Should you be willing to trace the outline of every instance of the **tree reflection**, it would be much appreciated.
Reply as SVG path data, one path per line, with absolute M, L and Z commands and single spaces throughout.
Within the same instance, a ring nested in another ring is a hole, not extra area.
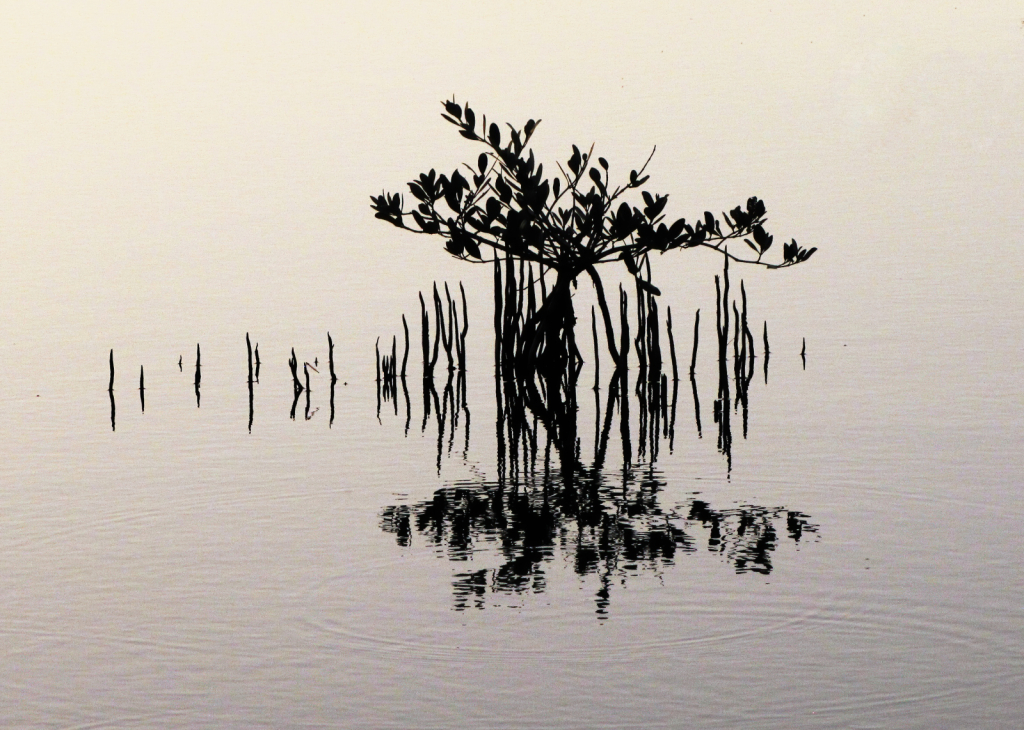
M 495 268 L 495 330 L 496 478 L 458 481 L 435 492 L 431 500 L 385 507 L 380 524 L 402 547 L 421 541 L 454 562 L 468 562 L 478 552 L 498 554 L 500 565 L 454 573 L 452 589 L 455 609 L 481 608 L 496 596 L 545 592 L 548 565 L 561 555 L 579 576 L 597 576 L 595 604 L 598 617 L 608 617 L 613 586 L 643 572 L 659 572 L 686 554 L 703 550 L 720 556 L 737 573 L 769 574 L 781 543 L 796 543 L 817 529 L 806 514 L 785 508 L 754 505 L 718 508 L 695 496 L 679 505 L 662 505 L 661 494 L 668 484 L 657 465 L 662 444 L 674 440 L 679 378 L 671 336 L 672 384 L 662 371 L 661 341 L 651 330 L 660 327 L 657 309 L 646 292 L 638 288 L 635 348 L 641 365 L 634 383 L 623 368 L 616 369 L 604 390 L 594 387 L 593 457 L 583 458 L 578 430 L 577 388 L 581 362 L 568 326 L 537 333 L 521 327 L 534 307 L 544 307 L 548 294 L 541 278 L 507 261 Z M 749 385 L 753 375 L 753 340 L 747 327 L 745 290 L 741 287 L 743 306 L 729 313 L 727 270 L 718 285 L 718 396 L 714 405 L 719 448 L 731 468 L 731 411 L 742 410 L 745 439 Z M 459 411 L 465 407 L 463 386 L 453 387 L 450 376 L 440 397 L 431 376 L 423 380 L 424 432 L 433 412 L 437 427 L 437 469 L 439 474 L 445 450 L 450 454 Z M 622 352 L 629 350 L 629 301 L 620 290 Z M 698 435 L 701 427 L 696 380 L 692 366 L 690 373 Z M 563 297 L 561 305 L 572 318 L 571 299 Z M 466 408 L 466 445 L 469 440 L 468 412 Z

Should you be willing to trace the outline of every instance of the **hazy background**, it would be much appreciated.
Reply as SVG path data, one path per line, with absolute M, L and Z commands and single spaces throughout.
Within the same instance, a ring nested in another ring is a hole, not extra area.
M 158 319 L 166 337 L 168 320 L 195 341 L 211 326 L 211 307 L 236 330 L 274 320 L 335 330 L 399 273 L 419 289 L 427 278 L 488 278 L 442 254 L 439 242 L 404 234 L 373 219 L 368 196 L 383 189 L 405 191 L 404 182 L 431 166 L 447 172 L 478 153 L 439 118 L 440 100 L 454 95 L 494 121 L 544 119 L 534 141 L 551 170 L 573 144 L 592 143 L 622 177 L 659 146 L 650 170 L 654 189 L 672 194 L 668 215 L 692 217 L 730 207 L 755 194 L 767 200 L 772 232 L 821 249 L 813 264 L 778 276 L 794 299 L 815 291 L 810 311 L 791 311 L 793 318 L 835 316 L 835 306 L 884 320 L 887 296 L 908 281 L 929 280 L 927 294 L 911 316 L 918 324 L 940 315 L 951 337 L 967 337 L 995 311 L 1021 307 L 1021 194 L 1024 189 L 1024 8 L 1018 3 L 880 3 L 876 4 L 666 3 L 634 8 L 616 4 L 366 3 L 4 3 L 0 7 L 0 305 L 5 314 L 2 338 L 72 320 L 109 333 L 97 351 L 131 341 Z M 664 288 L 714 257 L 684 252 L 654 270 Z M 306 292 L 303 297 L 275 298 L 280 287 Z

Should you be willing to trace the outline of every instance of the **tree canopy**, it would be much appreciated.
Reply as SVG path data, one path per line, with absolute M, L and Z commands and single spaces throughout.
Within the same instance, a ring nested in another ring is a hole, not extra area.
M 595 276 L 593 265 L 620 259 L 646 290 L 655 295 L 660 292 L 639 273 L 647 254 L 683 248 L 709 247 L 734 260 L 778 269 L 806 261 L 817 248 L 804 249 L 794 240 L 783 245 L 782 260 L 774 263 L 764 258 L 775 238 L 765 230 L 766 207 L 756 196 L 717 217 L 708 211 L 691 223 L 683 217 L 669 223 L 665 213 L 669 197 L 644 189 L 650 178 L 645 173 L 654 151 L 639 170 L 631 170 L 626 182 L 612 183 L 608 161 L 574 145 L 565 166 L 557 162 L 558 174 L 546 178 L 543 164 L 537 162 L 529 143 L 541 122 L 530 119 L 519 129 L 507 123 L 507 136 L 496 122 L 488 124 L 486 116 L 479 120 L 469 105 L 445 100 L 442 118 L 458 128 L 460 136 L 484 146 L 474 165 L 466 163 L 445 176 L 432 169 L 407 184 L 416 206 L 407 209 L 403 194 L 383 192 L 370 198 L 376 217 L 416 233 L 441 236 L 450 255 L 469 261 L 483 261 L 483 248 L 537 263 L 574 278 L 585 270 Z M 728 249 L 730 244 L 743 241 L 753 254 L 741 256 Z

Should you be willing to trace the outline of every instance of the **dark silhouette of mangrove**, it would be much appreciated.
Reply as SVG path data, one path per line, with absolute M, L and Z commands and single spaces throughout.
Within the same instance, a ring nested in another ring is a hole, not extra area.
M 773 243 L 773 236 L 765 231 L 766 211 L 764 203 L 755 197 L 718 218 L 708 210 L 692 224 L 681 218 L 668 225 L 664 215 L 669 196 L 651 193 L 643 187 L 650 177 L 644 174 L 654 151 L 639 171 L 632 170 L 625 184 L 612 184 L 608 161 L 599 156 L 594 167 L 593 144 L 585 154 L 574 144 L 565 168 L 557 164 L 559 174 L 547 179 L 528 144 L 539 123 L 531 119 L 520 130 L 509 124 L 509 136 L 504 144 L 499 126 L 484 119 L 478 129 L 475 111 L 454 101 L 443 102 L 443 119 L 457 127 L 461 136 L 485 147 L 475 162 L 446 175 L 430 170 L 407 184 L 417 203 L 407 210 L 402 194 L 384 192 L 370 199 L 376 217 L 414 233 L 441 236 L 449 254 L 466 261 L 484 262 L 483 247 L 491 248 L 494 260 L 535 264 L 540 275 L 553 270 L 555 279 L 544 305 L 536 308 L 521 329 L 524 340 L 518 347 L 520 357 L 530 362 L 559 349 L 562 339 L 572 340 L 575 321 L 571 307 L 571 289 L 581 275 L 587 274 L 594 287 L 606 332 L 606 345 L 617 368 L 626 368 L 626 337 L 617 347 L 612 318 L 597 264 L 620 260 L 636 281 L 637 289 L 653 295 L 661 293 L 650 281 L 650 253 L 688 248 L 711 248 L 730 260 L 780 269 L 807 260 L 817 249 L 803 249 L 794 241 L 783 246 L 783 261 L 773 264 L 763 258 Z M 740 257 L 729 246 L 744 241 L 755 254 L 753 258 Z M 538 361 L 537 370 L 548 370 L 553 364 Z M 436 339 L 429 369 L 436 363 Z M 646 341 L 640 345 L 645 359 L 649 351 Z

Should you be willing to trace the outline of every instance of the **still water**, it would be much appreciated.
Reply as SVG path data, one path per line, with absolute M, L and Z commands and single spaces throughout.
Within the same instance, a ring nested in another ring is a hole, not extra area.
M 704 341 L 695 372 L 697 404 L 684 366 L 673 418 L 640 431 L 643 405 L 630 384 L 625 423 L 608 381 L 594 392 L 592 360 L 582 370 L 578 393 L 580 454 L 587 475 L 576 492 L 559 486 L 557 460 L 546 468 L 543 426 L 534 457 L 528 444 L 511 445 L 498 417 L 485 287 L 472 288 L 464 397 L 439 374 L 434 392 L 422 388 L 414 334 L 407 389 L 378 402 L 370 337 L 356 353 L 336 348 L 333 424 L 326 332 L 281 343 L 250 334 L 262 357 L 250 432 L 245 331 L 202 350 L 201 401 L 196 405 L 194 346 L 147 342 L 116 358 L 116 429 L 112 429 L 106 351 L 83 342 L 66 365 L 48 364 L 42 339 L 6 345 L 6 356 L 43 364 L 38 394 L 17 381 L 3 468 L 4 720 L 8 727 L 411 727 L 679 727 L 927 727 L 939 716 L 973 727 L 1011 727 L 1019 717 L 1018 691 L 1024 664 L 1019 587 L 1020 458 L 1015 449 L 1021 403 L 992 388 L 970 389 L 970 373 L 945 371 L 949 402 L 938 408 L 921 397 L 921 372 L 903 371 L 881 382 L 877 367 L 894 353 L 865 340 L 842 342 L 826 331 L 794 332 L 758 306 L 756 281 L 749 287 L 751 307 L 775 333 L 766 384 L 759 360 L 748 390 L 746 438 L 739 406 L 733 411 L 731 459 L 723 452 L 713 411 L 717 372 L 711 344 L 715 292 L 704 286 Z M 289 357 L 293 345 L 300 361 L 319 364 L 294 412 Z M 675 312 L 680 361 L 687 361 L 692 336 Z M 138 393 L 138 366 L 146 367 L 145 412 Z M 395 318 L 375 336 L 402 336 Z
M 1024 254 L 1020 200 L 1024 185 L 1024 19 L 1015 3 L 854 9 L 675 3 L 627 13 L 608 5 L 392 5 L 96 4 L 7 4 L 0 28 L 0 616 L 0 726 L 7 728 L 1004 728 L 1024 726 L 1024 539 Z M 445 173 L 478 153 L 441 122 L 439 101 L 455 94 L 498 121 L 544 120 L 534 140 L 550 175 L 577 144 L 609 159 L 616 180 L 651 154 L 652 190 L 672 194 L 667 213 L 694 219 L 758 196 L 767 201 L 771 233 L 819 251 L 792 271 L 732 270 L 748 294 L 755 360 L 743 403 L 732 385 L 730 448 L 723 448 L 714 335 L 716 255 L 682 250 L 652 261 L 661 312 L 672 307 L 680 377 L 656 408 L 636 395 L 636 356 L 617 391 L 605 356 L 596 391 L 587 281 L 574 294 L 583 367 L 575 397 L 581 479 L 567 489 L 540 426 L 513 432 L 494 376 L 491 268 L 453 261 L 436 242 L 375 221 L 368 200 L 433 167 Z M 465 284 L 468 318 L 465 379 L 423 391 L 417 345 L 419 299 L 434 283 Z M 373 346 L 388 354 L 404 313 L 413 331 L 406 391 L 378 394 Z M 701 341 L 691 385 L 689 370 L 694 314 L 701 310 Z M 246 333 L 262 358 L 258 382 L 249 383 Z M 296 399 L 288 362 L 294 349 L 298 376 L 311 387 Z M 766 322 L 771 348 L 766 378 L 761 333 Z M 328 331 L 338 380 L 330 386 Z M 117 377 L 108 394 L 110 350 Z

